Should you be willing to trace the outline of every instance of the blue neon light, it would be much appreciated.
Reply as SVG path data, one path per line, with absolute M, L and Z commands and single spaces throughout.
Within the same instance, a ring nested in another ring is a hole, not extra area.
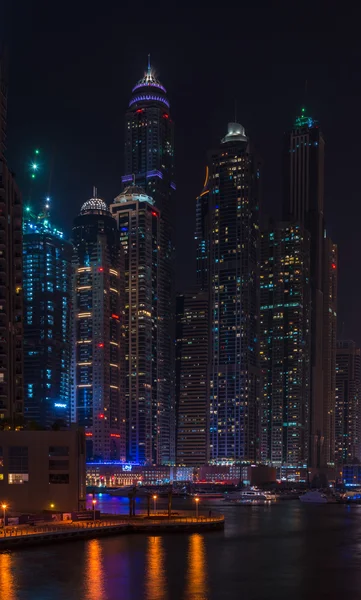
M 169 108 L 170 106 L 168 100 L 160 96 L 158 96 L 151 94 L 142 94 L 132 98 L 129 104 L 129 107 L 138 102 L 143 101 L 150 101 L 154 100 L 164 104 L 165 105 Z

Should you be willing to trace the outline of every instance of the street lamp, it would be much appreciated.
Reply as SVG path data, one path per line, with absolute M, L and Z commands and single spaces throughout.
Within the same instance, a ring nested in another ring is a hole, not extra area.
M 93 520 L 95 523 L 95 511 L 96 503 L 97 503 L 96 499 L 94 499 L 92 500 L 93 508 Z
M 4 502 L 2 505 L 3 513 L 3 520 L 4 534 L 4 538 L 6 535 L 6 528 L 5 530 L 6 522 L 6 512 L 7 506 Z
M 55 506 L 52 502 L 50 505 L 51 510 L 52 509 L 56 508 L 55 507 Z
M 154 505 L 154 513 L 156 513 L 156 505 L 157 495 L 153 495 Z
M 196 509 L 196 518 L 198 521 L 198 509 L 199 501 L 199 497 L 195 497 Z

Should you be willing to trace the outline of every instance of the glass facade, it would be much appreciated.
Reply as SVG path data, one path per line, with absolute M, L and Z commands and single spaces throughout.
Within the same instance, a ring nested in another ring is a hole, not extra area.
M 209 160 L 209 200 L 208 219 L 209 259 L 208 286 L 210 297 L 210 323 L 211 327 L 210 354 L 210 457 L 213 461 L 232 460 L 254 460 L 258 457 L 259 444 L 260 365 L 259 360 L 259 213 L 261 167 L 241 124 L 231 123 L 219 149 L 211 154 Z
M 310 382 L 310 275 L 309 258 L 310 242 L 309 235 L 298 223 L 281 223 L 267 227 L 261 235 L 260 292 L 260 349 L 263 389 L 261 408 L 261 451 L 260 455 L 262 462 L 276 466 L 285 465 L 295 467 L 306 466 L 308 461 Z
M 24 289 L 24 384 L 25 390 L 24 413 L 26 420 L 36 422 L 39 426 L 47 428 L 60 419 L 69 425 L 70 417 L 71 360 L 71 326 L 72 244 L 64 238 L 63 233 L 52 226 L 47 215 L 41 214 L 37 219 L 26 210 L 23 226 L 23 267 Z

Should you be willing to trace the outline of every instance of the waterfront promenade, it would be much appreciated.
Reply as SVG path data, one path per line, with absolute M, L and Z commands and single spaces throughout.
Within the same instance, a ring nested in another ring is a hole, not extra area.
M 206 516 L 201 515 L 197 518 L 193 516 L 174 516 L 170 517 L 159 515 L 155 517 L 147 517 L 142 515 L 135 518 L 126 518 L 116 519 L 112 517 L 86 521 L 68 521 L 30 526 L 8 526 L 5 531 L 0 529 L 0 550 L 11 549 L 40 544 L 55 543 L 73 540 L 134 533 L 169 533 L 210 531 L 224 528 L 224 515 Z

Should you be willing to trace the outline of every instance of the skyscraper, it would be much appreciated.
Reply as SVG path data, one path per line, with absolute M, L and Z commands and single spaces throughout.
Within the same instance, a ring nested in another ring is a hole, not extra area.
M 49 206 L 47 203 L 44 211 L 37 217 L 30 212 L 30 207 L 26 209 L 23 225 L 24 279 L 24 386 L 25 390 L 24 413 L 26 419 L 35 422 L 44 427 L 50 427 L 56 420 L 61 419 L 68 423 L 70 419 L 71 335 L 72 271 L 72 244 L 64 238 L 63 232 L 55 228 L 50 221 L 48 213 Z
M 324 335 L 325 324 L 324 297 L 325 274 L 324 241 L 325 230 L 323 210 L 324 198 L 324 139 L 317 121 L 307 115 L 303 107 L 300 117 L 296 119 L 292 130 L 285 135 L 284 159 L 284 177 L 283 216 L 284 220 L 293 220 L 302 225 L 310 234 L 311 322 L 311 378 L 309 466 L 316 467 L 325 467 L 331 451 L 324 445 L 329 445 L 332 435 L 326 433 L 327 423 L 326 413 L 333 410 L 332 403 L 332 396 L 327 396 L 332 385 L 325 381 L 324 360 L 325 353 L 331 361 L 335 350 L 333 336 Z M 327 376 L 332 377 L 330 369 Z M 326 348 L 323 344 L 332 344 Z
M 122 246 L 124 251 L 125 307 L 124 334 L 125 334 L 126 428 L 127 460 L 143 464 L 161 464 L 164 459 L 162 451 L 169 438 L 169 413 L 167 405 L 168 401 L 163 383 L 158 377 L 159 361 L 164 355 L 164 330 L 160 325 L 159 298 L 160 278 L 159 257 L 160 235 L 160 214 L 153 201 L 141 188 L 132 185 L 116 198 L 110 209 L 117 222 Z
M 335 459 L 335 399 L 336 377 L 336 355 L 337 321 L 337 295 L 338 273 L 338 255 L 337 246 L 327 235 L 324 237 L 323 256 L 323 331 L 323 394 L 324 442 L 322 447 L 321 464 L 330 466 L 334 465 Z
M 335 431 L 335 461 L 338 465 L 350 463 L 361 460 L 361 352 L 359 347 L 352 341 L 337 341 L 336 366 L 336 399 L 335 420 L 336 424 Z
M 73 259 L 74 273 L 73 289 L 76 400 L 74 417 L 80 426 L 84 426 L 86 430 L 88 459 L 125 459 L 125 409 L 123 384 L 124 378 L 124 363 L 122 329 L 123 323 L 123 279 L 124 262 L 117 225 L 106 204 L 98 198 L 94 189 L 94 197 L 84 203 L 79 214 L 74 221 L 73 232 L 74 255 Z
M 205 186 L 209 186 L 209 258 L 208 285 L 210 300 L 210 456 L 212 461 L 237 460 L 256 460 L 259 452 L 259 413 L 260 391 L 259 330 L 259 213 L 261 168 L 259 160 L 253 150 L 243 127 L 237 123 L 229 123 L 227 134 L 218 149 L 209 155 L 209 179 Z
M 208 292 L 196 289 L 177 297 L 177 360 L 176 364 L 177 386 L 177 463 L 189 466 L 198 466 L 203 465 L 208 461 L 209 453 L 208 447 L 209 435 L 209 395 L 208 372 L 209 338 L 208 302 Z
M 22 339 L 23 329 L 22 250 L 22 200 L 12 172 L 8 167 L 5 156 L 6 142 L 7 88 L 3 64 L 0 59 L 0 422 L 4 420 L 14 427 L 23 413 L 23 343 Z
M 164 352 L 158 356 L 158 379 L 163 388 L 166 399 L 164 419 L 169 425 L 167 435 L 165 431 L 160 442 L 159 459 L 162 463 L 173 462 L 175 458 L 175 414 L 174 381 L 175 292 L 174 258 L 175 254 L 174 241 L 175 199 L 174 167 L 174 125 L 170 115 L 170 107 L 165 88 L 155 76 L 149 61 L 147 71 L 134 88 L 125 119 L 125 174 L 121 181 L 126 185 L 134 179 L 136 185 L 141 186 L 154 201 L 155 207 L 160 210 L 159 297 L 159 328 L 164 339 Z
M 310 284 L 309 261 L 310 240 L 308 232 L 296 223 L 271 224 L 262 231 L 261 241 L 260 292 L 260 349 L 263 380 L 263 393 L 261 411 L 261 461 L 278 467 L 295 468 L 307 466 L 308 458 L 308 417 L 310 389 Z

